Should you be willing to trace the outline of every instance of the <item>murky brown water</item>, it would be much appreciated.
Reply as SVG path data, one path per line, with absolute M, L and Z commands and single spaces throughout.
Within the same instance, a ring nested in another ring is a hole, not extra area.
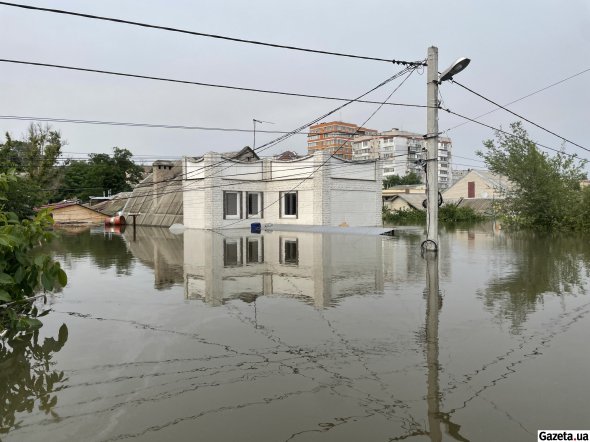
M 165 441 L 373 441 L 414 440 L 507 441 L 536 440 L 536 429 L 590 429 L 590 389 L 589 372 L 590 298 L 586 293 L 589 283 L 590 245 L 589 238 L 497 233 L 489 225 L 443 232 L 439 262 L 420 257 L 420 231 L 393 237 L 348 236 L 278 232 L 252 235 L 241 232 L 220 234 L 188 231 L 178 237 L 159 229 L 139 228 L 135 242 L 129 229 L 123 236 L 96 231 L 65 235 L 52 248 L 69 273 L 69 286 L 51 298 L 52 308 L 39 335 L 0 350 L 0 424 L 6 441 L 107 441 L 120 440 Z

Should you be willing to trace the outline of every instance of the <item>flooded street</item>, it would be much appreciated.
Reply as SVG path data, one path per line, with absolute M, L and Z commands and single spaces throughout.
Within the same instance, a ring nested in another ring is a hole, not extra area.
M 66 232 L 50 247 L 69 275 L 68 287 L 48 299 L 53 311 L 44 318 L 40 334 L 0 353 L 1 427 L 5 441 L 133 440 L 150 441 L 378 441 L 411 440 L 506 441 L 535 440 L 538 429 L 589 429 L 590 423 L 589 295 L 590 243 L 587 238 L 501 232 L 487 225 L 441 232 L 439 260 L 425 260 L 420 256 L 421 229 L 409 230 L 391 237 L 267 231 L 258 236 L 242 230 L 219 233 L 191 230 L 175 236 L 166 229 L 144 228 L 119 234 L 101 231 Z

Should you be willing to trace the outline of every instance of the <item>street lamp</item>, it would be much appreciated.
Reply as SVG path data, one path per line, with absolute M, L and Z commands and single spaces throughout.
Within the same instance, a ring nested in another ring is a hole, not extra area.
M 427 238 L 422 244 L 422 250 L 437 252 L 438 248 L 438 195 L 439 191 L 438 180 L 438 111 L 439 107 L 438 94 L 438 85 L 444 81 L 452 79 L 453 76 L 465 69 L 470 62 L 469 58 L 460 58 L 439 76 L 438 69 L 438 47 L 428 47 L 427 70 L 427 134 L 425 137 L 427 144 L 426 175 L 427 193 Z
M 440 75 L 439 84 L 447 80 L 452 80 L 452 77 L 465 69 L 469 64 L 471 60 L 468 58 L 462 57 L 457 60 L 446 70 Z

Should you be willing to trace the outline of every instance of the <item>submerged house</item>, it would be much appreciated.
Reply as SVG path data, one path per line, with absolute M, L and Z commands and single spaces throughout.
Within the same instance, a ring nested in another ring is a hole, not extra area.
M 51 216 L 56 224 L 96 224 L 103 223 L 106 217 L 104 213 L 93 208 L 87 207 L 76 201 L 66 201 L 58 203 L 45 205 L 40 208 L 43 209 L 51 209 Z
M 184 157 L 182 167 L 182 189 L 184 224 L 187 228 L 206 229 L 240 228 L 249 227 L 251 223 L 335 226 L 381 226 L 381 190 L 382 173 L 380 160 L 350 161 L 330 156 L 327 152 L 319 151 L 314 154 L 292 160 L 282 160 L 270 158 L 260 159 L 248 146 L 238 153 L 229 154 L 209 153 L 199 158 Z

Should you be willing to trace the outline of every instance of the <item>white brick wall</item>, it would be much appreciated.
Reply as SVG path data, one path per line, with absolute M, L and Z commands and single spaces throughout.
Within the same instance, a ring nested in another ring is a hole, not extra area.
M 271 176 L 278 179 L 262 180 L 252 180 L 252 175 L 247 176 L 247 182 L 241 182 L 242 176 L 231 177 L 224 169 L 229 165 L 223 162 L 220 154 L 207 154 L 202 162 L 198 163 L 198 168 L 205 167 L 204 178 L 197 180 L 184 180 L 183 185 L 184 223 L 186 227 L 199 229 L 240 228 L 249 227 L 252 222 L 279 224 L 324 225 L 337 226 L 344 222 L 351 226 L 381 226 L 381 179 L 382 171 L 380 162 L 353 163 L 330 157 L 328 153 L 319 151 L 314 155 L 298 161 L 279 163 L 275 161 L 263 160 L 245 165 L 229 164 L 233 171 L 266 171 L 264 176 Z M 243 212 L 241 220 L 223 219 L 223 191 L 242 191 L 242 205 L 244 213 L 246 192 L 263 192 L 263 217 L 246 219 Z M 298 218 L 280 218 L 280 192 L 291 191 L 298 191 Z M 184 162 L 186 170 L 195 170 L 194 163 L 187 157 Z M 302 180 L 311 174 L 311 179 Z M 332 174 L 338 177 L 332 179 Z

